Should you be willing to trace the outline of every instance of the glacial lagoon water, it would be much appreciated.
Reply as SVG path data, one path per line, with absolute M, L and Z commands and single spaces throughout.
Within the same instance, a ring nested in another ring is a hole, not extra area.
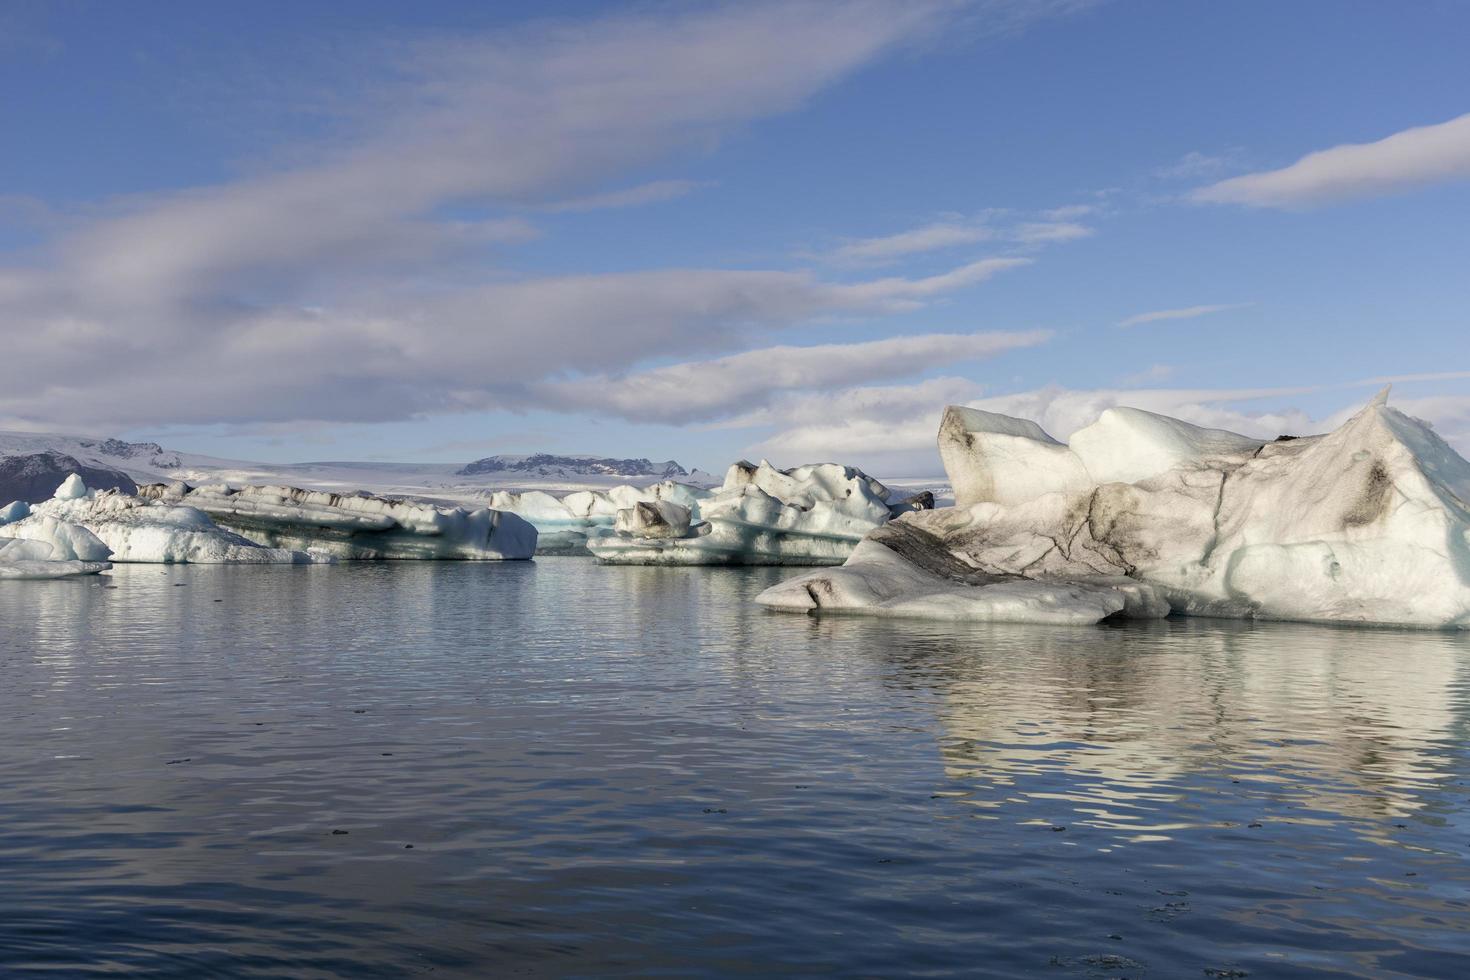
M 1191 620 L 1077 629 L 965 626 L 774 615 L 748 602 L 782 570 L 607 568 L 573 558 L 526 563 L 402 563 L 299 567 L 124 566 L 99 579 L 0 585 L 0 975 L 292 976 L 923 975 L 1098 977 L 1470 976 L 1470 636 Z

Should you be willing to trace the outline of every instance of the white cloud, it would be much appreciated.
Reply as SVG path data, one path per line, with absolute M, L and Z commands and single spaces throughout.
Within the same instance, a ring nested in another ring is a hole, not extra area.
M 971 286 L 1025 260 L 983 260 L 925 279 L 888 278 L 850 283 L 829 283 L 804 272 L 680 269 L 606 275 L 552 277 L 460 288 L 432 296 L 375 295 L 354 310 L 293 308 L 200 310 L 198 323 L 150 320 L 147 310 L 40 317 L 14 336 L 0 365 L 0 415 L 39 417 L 80 424 L 99 417 L 125 427 L 168 420 L 208 423 L 250 419 L 383 420 L 436 412 L 533 406 L 535 381 L 561 374 L 611 372 L 657 357 L 705 354 L 738 348 L 755 336 L 825 316 L 873 314 L 916 307 L 947 292 Z
M 1131 316 L 1119 322 L 1119 327 L 1128 327 L 1163 321 L 1191 319 L 1220 312 L 1246 308 L 1255 305 L 1252 303 L 1203 305 L 1181 308 L 1160 310 L 1142 313 Z
M 1092 228 L 1073 222 L 1046 221 L 1048 222 L 1023 222 L 1011 230 L 1011 236 L 1019 243 L 1030 245 L 1064 242 L 1092 236 L 1095 232 Z
M 534 382 L 581 373 L 614 374 L 651 359 L 724 353 L 747 345 L 757 336 L 819 317 L 905 310 L 1029 262 L 1021 257 L 985 258 L 929 277 L 833 282 L 792 270 L 685 269 L 514 280 L 487 262 L 487 250 L 507 247 L 538 232 L 516 213 L 544 206 L 611 206 L 671 196 L 686 188 L 673 181 L 618 190 L 615 180 L 673 152 L 710 149 L 724 133 L 789 109 L 900 46 L 930 35 L 954 15 L 947 0 L 896 6 L 876 0 L 708 5 L 443 41 L 415 47 L 368 104 L 349 107 L 354 135 L 286 154 L 293 164 L 213 186 L 106 202 L 74 216 L 28 264 L 0 270 L 0 415 L 73 426 L 309 420 L 376 420 L 514 404 Z M 1000 30 L 1075 5 L 992 0 L 969 8 Z
M 881 262 L 914 254 L 985 241 L 995 237 L 995 231 L 981 223 L 935 223 L 892 235 L 851 241 L 833 250 L 828 256 L 829 260 L 841 263 Z
M 1032 260 L 1027 258 L 989 258 L 974 261 L 951 271 L 917 279 L 909 279 L 892 277 L 836 288 L 867 301 L 888 303 L 895 308 L 910 308 L 917 305 L 920 300 L 945 292 L 984 282 L 1002 272 L 1031 265 Z
M 1379 196 L 1439 182 L 1470 179 L 1470 113 L 1439 124 L 1408 129 L 1369 144 L 1345 144 L 1309 154 L 1288 167 L 1235 177 L 1193 191 L 1192 198 L 1198 202 L 1292 209 L 1323 205 L 1347 200 Z
M 781 402 L 742 421 L 777 426 L 777 431 L 750 449 L 787 464 L 817 459 L 842 459 L 890 476 L 937 477 L 942 473 L 934 443 L 944 405 L 961 404 L 1033 420 L 1062 442 L 1112 406 L 1131 406 L 1268 440 L 1283 434 L 1304 435 L 1330 431 L 1364 405 L 1373 393 L 1371 386 L 1353 385 L 1226 389 L 1070 389 L 1055 385 L 1002 395 L 984 396 L 977 384 L 947 377 L 917 384 L 878 388 L 859 388 Z M 1413 398 L 1394 395 L 1389 403 L 1429 422 L 1462 452 L 1470 452 L 1470 394 Z M 1294 398 L 1356 388 L 1339 410 L 1321 416 L 1289 404 Z M 1252 406 L 1265 400 L 1274 406 L 1266 410 Z
M 943 377 L 906 385 L 858 387 L 816 395 L 801 395 L 778 399 L 770 407 L 731 421 L 730 426 L 777 425 L 777 432 L 749 447 L 749 455 L 769 458 L 781 465 L 793 465 L 815 461 L 839 461 L 853 463 L 890 476 L 934 476 L 942 473 L 934 444 L 940 416 L 945 405 L 967 402 L 981 396 L 984 387 L 966 378 Z
M 867 342 L 805 346 L 780 346 L 754 350 L 713 360 L 671 365 L 620 377 L 596 377 L 544 384 L 535 389 L 534 401 L 558 407 L 612 414 L 636 421 L 679 419 L 702 421 L 743 414 L 742 424 L 753 424 L 750 414 L 777 392 L 827 390 L 883 379 L 910 376 L 938 367 L 990 358 L 1002 352 L 1042 344 L 1052 336 L 1046 331 L 914 335 Z
M 1268 399 L 1276 400 L 1321 391 L 1315 386 L 1231 389 L 1103 389 L 1077 390 L 1051 386 L 1029 391 L 979 399 L 969 404 L 987 410 L 1034 420 L 1055 437 L 1064 441 L 1075 431 L 1092 422 L 1108 407 L 1128 406 L 1180 418 L 1200 425 L 1226 429 L 1261 438 L 1272 438 L 1282 434 L 1307 434 L 1317 430 L 1309 414 L 1297 409 L 1251 411 L 1240 407 L 1240 403 Z
M 1037 220 L 1018 220 L 1003 209 L 992 209 L 970 217 L 946 216 L 941 220 L 885 236 L 851 239 L 832 249 L 814 257 L 835 265 L 878 265 L 892 263 L 910 256 L 984 242 L 1032 247 L 1061 243 L 1091 236 L 1095 230 L 1074 220 L 1099 210 L 1092 205 L 1073 205 L 1040 212 Z
M 631 187 L 556 202 L 544 206 L 542 210 L 557 213 L 633 207 L 672 200 L 682 197 L 707 184 L 703 182 L 684 179 L 654 181 Z

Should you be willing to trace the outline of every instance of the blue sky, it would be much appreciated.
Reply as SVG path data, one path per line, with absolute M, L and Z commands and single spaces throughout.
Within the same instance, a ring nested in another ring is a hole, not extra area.
M 1469 6 L 1456 2 L 1102 0 L 671 4 L 288 3 L 126 5 L 0 2 L 0 427 L 120 434 L 214 455 L 264 459 L 462 460 L 496 452 L 561 451 L 674 458 L 715 470 L 739 456 L 854 462 L 890 475 L 936 473 L 932 436 L 942 405 L 960 401 L 1036 418 L 1062 438 L 1109 404 L 1132 404 L 1262 436 L 1328 427 L 1394 377 L 1396 402 L 1470 450 L 1470 123 Z

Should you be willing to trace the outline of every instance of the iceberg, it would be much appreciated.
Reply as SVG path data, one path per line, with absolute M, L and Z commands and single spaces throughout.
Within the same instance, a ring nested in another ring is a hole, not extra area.
M 0 511 L 0 579 L 52 579 L 94 574 L 111 568 L 109 548 L 86 528 L 45 515 L 32 516 L 27 506 L 12 504 Z
M 111 562 L 104 560 L 84 560 L 66 556 L 66 550 L 41 539 L 8 538 L 0 541 L 0 579 L 53 579 L 95 574 L 111 568 Z
M 19 520 L 29 515 L 30 511 L 29 505 L 23 501 L 14 501 L 0 509 L 0 525 L 11 523 Z
M 925 506 L 923 494 L 890 505 L 891 492 L 877 480 L 852 467 L 835 464 L 814 464 L 781 471 L 764 460 L 758 466 L 742 460 L 730 467 L 720 490 L 700 500 L 686 522 L 681 513 L 665 513 L 657 507 L 620 511 L 614 528 L 588 538 L 587 548 L 604 563 L 687 565 L 834 565 L 842 562 L 868 533 L 888 522 L 897 513 Z
M 409 500 L 390 499 L 365 493 L 346 494 L 281 486 L 247 486 L 236 489 L 221 485 L 192 488 L 178 483 L 148 485 L 139 489 L 140 496 L 161 506 L 182 505 L 240 537 L 278 549 L 291 549 L 348 560 L 507 560 L 531 558 L 536 549 L 536 527 L 514 514 L 486 508 L 445 507 Z
M 768 589 L 756 601 L 770 608 L 793 611 L 847 610 L 866 614 L 988 620 L 1092 623 L 1110 616 L 1149 617 L 1178 614 L 1436 628 L 1470 628 L 1470 465 L 1426 424 L 1387 405 L 1387 389 L 1331 434 L 1264 442 L 1134 409 L 1111 408 L 1064 446 L 1031 423 L 961 408 L 949 408 L 940 429 L 940 452 L 955 488 L 957 506 L 908 514 L 870 534 L 842 567 L 805 575 Z
M 323 559 L 302 552 L 264 546 L 216 525 L 205 513 L 191 507 L 155 501 L 116 490 L 90 491 L 77 473 L 65 479 L 52 499 L 28 508 L 26 516 L 0 526 L 0 537 L 50 540 L 59 546 L 64 539 L 74 553 L 71 557 L 87 561 L 105 559 L 128 563 L 304 563 Z M 72 540 L 74 530 L 83 532 L 96 549 L 84 540 L 79 548 Z
M 615 528 L 620 513 L 643 504 L 659 505 L 667 503 L 688 510 L 692 519 L 697 519 L 701 502 L 711 496 L 710 491 L 684 483 L 664 481 L 645 487 L 624 485 L 602 490 L 583 490 L 567 493 L 560 497 L 541 490 L 517 491 L 495 491 L 490 498 L 490 507 L 495 510 L 515 514 L 534 525 L 538 535 L 536 554 L 587 554 L 586 542 L 590 536 Z

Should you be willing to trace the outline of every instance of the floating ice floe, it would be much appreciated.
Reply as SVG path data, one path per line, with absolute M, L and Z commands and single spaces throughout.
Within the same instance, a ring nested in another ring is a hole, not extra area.
M 0 537 L 31 538 L 54 536 L 48 529 L 56 526 L 81 529 L 111 553 L 111 560 L 120 563 L 303 563 L 327 559 L 302 552 L 264 546 L 216 525 L 206 514 L 192 507 L 152 500 L 115 490 L 91 491 L 75 473 L 65 480 L 51 500 L 26 508 L 27 514 L 0 527 Z
M 620 512 L 636 508 L 641 504 L 671 504 L 685 509 L 697 518 L 701 502 L 711 496 L 711 491 L 675 481 L 664 481 L 645 487 L 626 485 L 603 490 L 581 490 L 558 496 L 541 490 L 518 491 L 495 491 L 490 498 L 490 507 L 499 512 L 517 514 L 537 529 L 537 554 L 585 554 L 588 537 L 614 528 Z
M 590 536 L 586 547 L 606 563 L 690 565 L 722 564 L 745 565 L 831 565 L 841 563 L 863 537 L 898 513 L 932 504 L 917 497 L 890 505 L 888 488 L 855 468 L 833 464 L 816 464 L 780 471 L 764 461 L 759 466 L 743 461 L 731 467 L 720 490 L 704 498 L 686 515 L 675 500 L 626 509 L 618 513 L 615 529 Z
M 756 601 L 770 608 L 803 611 L 836 609 L 878 615 L 958 619 L 1089 623 L 1112 615 L 1158 617 L 1172 612 L 1196 615 L 1470 629 L 1470 465 L 1424 423 L 1386 405 L 1386 390 L 1332 434 L 1264 442 L 1134 409 L 1111 408 L 1064 446 L 1029 422 L 958 407 L 947 410 L 939 435 L 941 457 L 955 489 L 956 506 L 906 516 L 870 534 L 841 568 L 808 574 L 766 590 Z
M 352 560 L 498 560 L 531 558 L 536 549 L 537 532 L 534 526 L 514 514 L 483 508 L 473 510 L 379 497 L 365 493 L 347 494 L 279 486 L 248 486 L 237 489 L 221 486 L 189 487 L 178 483 L 147 485 L 139 493 L 164 505 L 174 501 L 202 513 L 216 524 L 265 545 Z
M 0 579 L 52 579 L 94 574 L 111 568 L 109 548 L 86 528 L 43 515 L 32 516 L 29 507 L 22 503 L 0 509 Z
M 48 579 L 67 578 L 95 574 L 111 568 L 111 562 L 104 560 L 89 561 L 57 556 L 62 553 L 49 543 L 39 540 L 13 538 L 0 540 L 0 579 Z

